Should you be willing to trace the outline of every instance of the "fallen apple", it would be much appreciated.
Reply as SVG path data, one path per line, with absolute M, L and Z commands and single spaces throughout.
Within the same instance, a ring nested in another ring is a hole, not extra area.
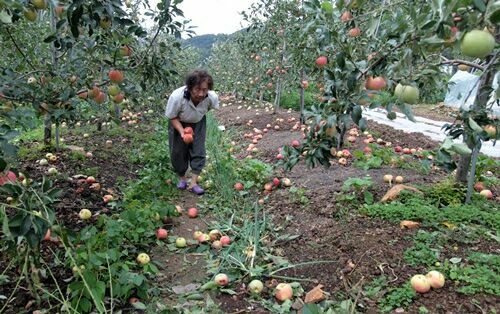
M 431 287 L 429 282 L 426 276 L 419 274 L 417 274 L 412 277 L 410 282 L 412 287 L 416 292 L 421 293 L 425 293 L 429 291 Z
M 188 212 L 188 217 L 192 218 L 196 218 L 198 215 L 198 210 L 196 208 L 192 207 L 193 208 L 189 208 L 187 214 Z
M 391 183 L 393 180 L 393 176 L 388 174 L 384 175 L 383 178 L 384 182 L 389 183 Z
M 284 186 L 286 187 L 290 187 L 292 184 L 291 180 L 288 178 L 283 178 L 281 181 Z
M 158 230 L 157 228 L 156 235 L 157 239 L 161 240 L 166 239 L 168 235 L 168 231 L 167 230 L 163 228 L 159 228 Z
M 107 203 L 113 200 L 114 198 L 113 196 L 108 194 L 109 195 L 104 195 L 103 198 L 104 203 Z
M 478 192 L 480 192 L 485 189 L 484 183 L 482 182 L 476 182 L 474 185 L 474 190 Z
M 293 291 L 292 286 L 286 283 L 281 283 L 279 284 L 278 284 L 275 290 L 275 298 L 280 301 L 285 301 L 291 299 L 293 295 Z
M 187 246 L 187 244 L 186 239 L 182 237 L 178 237 L 175 242 L 176 247 L 179 248 L 183 248 Z
M 244 189 L 244 185 L 242 183 L 238 182 L 234 184 L 234 189 L 238 191 L 242 191 Z
M 273 181 L 273 185 L 277 187 L 279 186 L 281 182 L 280 179 L 276 178 L 274 178 Z
M 48 228 L 45 235 L 43 239 L 45 241 L 49 241 L 51 238 L 51 230 L 52 229 Z
M 263 281 L 257 280 L 259 279 L 255 279 L 251 281 L 248 286 L 248 289 L 251 294 L 256 295 L 260 294 L 263 290 L 264 286 L 262 282 Z
M 222 287 L 228 285 L 229 281 L 229 279 L 227 275 L 222 273 L 221 274 L 217 274 L 214 279 L 214 281 L 218 286 Z
M 222 245 L 220 241 L 219 240 L 215 240 L 214 242 L 213 240 L 212 247 L 213 248 L 217 250 L 220 250 L 222 247 Z
M 228 246 L 231 242 L 231 240 L 229 236 L 222 236 L 220 239 L 221 244 L 224 246 Z
M 219 230 L 215 229 L 213 231 L 212 229 L 209 233 L 210 240 L 213 241 L 217 240 L 221 236 L 221 232 Z
M 145 265 L 149 263 L 150 261 L 150 257 L 145 253 L 140 253 L 137 257 L 137 262 L 142 265 Z
M 395 183 L 399 184 L 403 183 L 404 179 L 402 176 L 396 176 L 395 179 Z
M 80 219 L 85 220 L 87 220 L 91 218 L 92 214 L 90 210 L 85 208 L 80 210 L 79 215 Z
M 443 274 L 441 272 L 433 270 L 427 273 L 426 277 L 431 287 L 435 289 L 441 288 L 443 287 L 445 282 L 445 278 Z
M 485 189 L 480 192 L 480 195 L 488 199 L 492 199 L 493 198 L 493 194 L 490 190 L 486 189 Z
M 206 242 L 210 241 L 210 238 L 208 234 L 203 233 L 197 238 L 198 242 L 202 243 L 206 243 Z
M 193 234 L 193 239 L 197 240 L 203 233 L 202 231 L 198 230 L 196 230 Z
M 86 183 L 88 184 L 92 184 L 96 182 L 96 179 L 92 176 L 88 176 L 86 179 Z

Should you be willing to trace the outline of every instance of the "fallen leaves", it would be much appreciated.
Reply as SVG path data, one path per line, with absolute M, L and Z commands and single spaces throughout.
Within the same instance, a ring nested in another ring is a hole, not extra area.
M 322 289 L 324 286 L 320 284 L 314 288 L 307 293 L 305 297 L 305 303 L 316 303 L 325 300 L 326 298 L 325 292 Z
M 400 222 L 400 225 L 401 229 L 406 229 L 404 228 L 410 229 L 414 229 L 419 227 L 420 225 L 420 223 L 418 222 L 408 220 L 404 220 Z
M 381 200 L 381 202 L 394 201 L 392 200 L 396 199 L 403 190 L 409 190 L 418 193 L 423 194 L 421 191 L 413 187 L 401 184 L 396 184 L 398 185 L 395 185 L 385 194 Z

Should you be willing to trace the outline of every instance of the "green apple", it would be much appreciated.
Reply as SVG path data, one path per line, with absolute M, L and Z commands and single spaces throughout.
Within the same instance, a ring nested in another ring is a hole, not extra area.
M 177 248 L 183 248 L 187 246 L 186 239 L 182 237 L 178 237 L 175 242 Z
M 142 265 L 145 265 L 149 263 L 150 261 L 150 257 L 145 253 L 140 253 L 137 257 L 137 262 Z
M 464 35 L 462 39 L 460 48 L 462 53 L 467 56 L 477 58 L 482 58 L 490 54 L 493 50 L 495 46 L 495 39 L 492 34 L 487 31 L 483 30 L 472 30 Z
M 79 213 L 79 217 L 83 220 L 87 220 L 91 218 L 92 214 L 90 210 L 85 208 L 83 210 L 82 208 L 80 212 Z

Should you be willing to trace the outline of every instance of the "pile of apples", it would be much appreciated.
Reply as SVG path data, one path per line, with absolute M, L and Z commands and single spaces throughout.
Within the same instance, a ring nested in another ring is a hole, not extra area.
M 122 111 L 122 115 L 121 120 L 125 122 L 126 120 L 129 125 L 135 125 L 139 123 L 139 119 L 141 118 L 142 114 L 141 112 L 134 113 L 128 110 L 129 109 L 125 109 Z
M 479 192 L 479 194 L 487 199 L 491 199 L 493 198 L 493 194 L 491 190 L 487 189 L 486 188 L 483 182 L 476 182 L 474 185 L 474 190 L 478 192 Z
M 399 184 L 403 183 L 404 179 L 404 177 L 402 176 L 396 176 L 394 179 L 393 175 L 389 174 L 387 174 L 383 176 L 383 179 L 385 183 L 389 183 L 391 185 L 394 181 L 394 183 Z
M 346 166 L 348 163 L 348 159 L 352 157 L 352 155 L 348 149 L 345 149 L 337 151 L 336 148 L 332 147 L 330 150 L 330 154 L 334 157 L 337 157 L 338 159 L 337 161 L 339 165 Z M 334 160 L 330 161 L 330 164 L 334 164 Z
M 76 183 L 79 187 L 75 190 L 75 193 L 80 194 L 84 191 L 84 185 L 88 185 L 89 189 L 97 191 L 101 191 L 101 184 L 92 176 L 86 176 L 88 177 L 78 179 Z M 114 200 L 114 196 L 110 194 L 105 194 L 102 199 L 105 204 L 106 204 Z
M 293 184 L 292 183 L 290 179 L 285 177 L 280 180 L 280 179 L 276 177 L 270 182 L 268 182 L 264 184 L 264 188 L 263 192 L 265 196 L 266 195 L 270 194 L 272 190 L 277 188 L 281 186 L 288 187 L 289 187 Z
M 412 287 L 416 292 L 420 293 L 424 293 L 429 292 L 431 288 L 438 289 L 443 287 L 445 283 L 445 278 L 443 274 L 435 270 L 433 270 L 428 272 L 425 276 L 421 274 L 414 275 L 410 281 Z
M 219 250 L 224 247 L 229 246 L 231 242 L 231 238 L 227 235 L 223 235 L 219 230 L 215 229 L 207 233 L 197 230 L 193 234 L 193 239 L 197 241 L 200 244 L 204 244 L 210 242 L 213 249 Z M 187 240 L 182 237 L 178 237 L 175 242 L 176 248 L 183 248 L 187 246 Z M 157 230 L 157 238 L 159 239 L 165 239 L 167 236 L 167 231 L 161 228 Z M 161 234 L 161 238 L 158 235 Z

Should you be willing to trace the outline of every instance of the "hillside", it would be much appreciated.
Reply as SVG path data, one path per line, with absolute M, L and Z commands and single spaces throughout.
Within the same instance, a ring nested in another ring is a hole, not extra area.
M 225 41 L 230 38 L 233 34 L 228 35 L 226 34 L 207 34 L 193 37 L 185 40 L 183 40 L 182 44 L 184 47 L 188 46 L 196 48 L 200 50 L 202 60 L 201 61 L 202 63 L 210 56 L 213 45 L 217 42 L 221 42 Z

